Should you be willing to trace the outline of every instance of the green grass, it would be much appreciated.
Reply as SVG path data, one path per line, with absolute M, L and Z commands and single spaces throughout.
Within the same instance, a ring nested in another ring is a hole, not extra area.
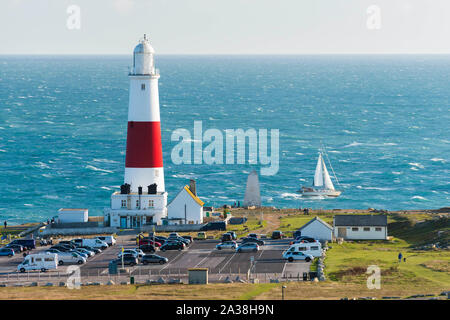
M 244 293 L 244 294 L 239 297 L 240 300 L 251 300 L 265 292 L 269 291 L 278 286 L 279 286 L 279 284 L 273 283 L 267 283 L 263 284 L 254 284 L 249 291 Z

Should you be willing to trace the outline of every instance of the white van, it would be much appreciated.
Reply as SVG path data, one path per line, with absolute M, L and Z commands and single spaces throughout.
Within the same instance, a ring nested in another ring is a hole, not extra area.
M 116 240 L 112 235 L 110 236 L 98 236 L 97 239 L 98 239 L 105 242 L 110 246 L 114 245 L 116 244 Z
M 108 248 L 108 244 L 106 242 L 96 238 L 92 239 L 82 239 L 82 241 L 81 245 L 83 246 L 87 246 L 104 250 L 104 249 Z
M 318 257 L 322 256 L 322 252 L 321 243 L 317 241 L 316 242 L 304 243 L 306 242 L 301 243 L 297 243 L 293 244 L 288 248 L 287 252 L 291 251 L 292 252 L 301 252 L 305 254 L 310 255 L 314 257 Z
M 57 269 L 58 263 L 58 255 L 54 253 L 41 253 L 37 254 L 30 254 L 26 256 L 22 263 L 18 265 L 17 270 L 23 273 L 23 272 L 31 270 L 40 270 L 44 272 L 51 269 Z
M 62 265 L 68 263 L 73 263 L 82 264 L 86 263 L 86 258 L 83 257 L 79 254 L 75 252 L 63 252 L 59 254 L 58 255 L 58 265 Z

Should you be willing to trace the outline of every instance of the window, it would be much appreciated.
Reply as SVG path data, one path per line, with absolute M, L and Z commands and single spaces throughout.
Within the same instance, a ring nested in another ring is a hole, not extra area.
M 145 84 L 141 84 L 141 90 L 145 90 Z
M 298 251 L 305 251 L 308 249 L 305 247 L 300 247 L 299 246 Z
M 357 227 L 352 227 L 352 231 L 359 231 L 359 228 Z
M 309 249 L 313 251 L 319 250 L 319 247 L 317 246 L 313 246 Z
M 155 207 L 154 206 L 154 200 L 149 200 L 149 205 L 147 205 L 151 208 Z
M 370 227 L 364 227 L 363 230 L 367 232 L 368 231 L 370 231 Z
M 42 261 L 42 258 L 36 258 L 35 261 L 38 262 Z
M 382 228 L 380 227 L 376 227 L 375 230 L 376 231 L 380 232 L 381 230 L 382 232 Z
M 139 200 L 136 200 L 136 208 L 139 208 Z
M 121 206 L 122 208 L 126 208 L 127 206 L 127 200 L 121 200 Z

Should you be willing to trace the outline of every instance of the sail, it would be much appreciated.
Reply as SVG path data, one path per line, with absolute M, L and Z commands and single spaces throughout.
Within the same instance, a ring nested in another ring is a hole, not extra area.
M 323 177 L 325 189 L 335 190 L 334 187 L 334 186 L 331 180 L 327 169 L 325 163 L 322 158 L 323 170 Z
M 313 186 L 315 187 L 319 187 L 323 186 L 324 179 L 323 178 L 322 164 L 323 162 L 321 153 L 319 153 L 319 156 L 318 161 L 316 167 L 314 178 L 314 182 Z

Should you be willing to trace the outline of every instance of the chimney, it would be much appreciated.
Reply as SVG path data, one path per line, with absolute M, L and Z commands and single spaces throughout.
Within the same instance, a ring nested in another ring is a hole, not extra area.
M 196 181 L 194 179 L 190 179 L 190 183 L 189 188 L 192 193 L 196 196 L 197 196 L 196 189 Z

